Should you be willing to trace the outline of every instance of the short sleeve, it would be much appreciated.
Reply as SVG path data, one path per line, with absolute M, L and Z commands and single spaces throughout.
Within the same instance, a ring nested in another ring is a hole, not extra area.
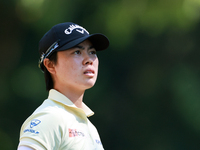
M 21 129 L 20 136 L 20 145 L 24 145 L 29 146 L 36 149 L 37 146 L 37 149 L 46 150 L 57 150 L 61 144 L 63 135 L 65 131 L 64 130 L 62 127 L 62 119 L 58 113 L 57 113 L 53 110 L 50 111 L 37 113 L 30 116 L 24 123 Z M 31 142 L 31 146 L 30 144 Z

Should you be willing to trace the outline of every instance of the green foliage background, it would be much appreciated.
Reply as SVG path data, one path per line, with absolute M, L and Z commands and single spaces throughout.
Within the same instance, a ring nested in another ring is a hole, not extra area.
M 58 23 L 71 21 L 81 25 L 92 33 L 100 32 L 108 36 L 110 40 L 110 46 L 107 50 L 98 53 L 100 61 L 98 81 L 92 89 L 86 91 L 84 101 L 97 114 L 90 118 L 99 131 L 105 150 L 200 150 L 200 59 L 199 61 L 200 54 L 200 0 L 194 0 L 103 0 L 99 1 L 89 0 L 6 0 L 0 2 L 0 53 L 0 86 L 0 150 L 11 150 L 16 149 L 19 141 L 19 134 L 20 128 L 23 122 L 42 102 L 47 96 L 43 75 L 37 66 L 39 57 L 38 50 L 38 43 L 43 34 L 53 26 Z

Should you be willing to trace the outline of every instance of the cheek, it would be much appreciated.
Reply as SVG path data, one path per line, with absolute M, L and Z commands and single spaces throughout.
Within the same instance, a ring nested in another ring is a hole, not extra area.
M 61 73 L 63 75 L 68 76 L 72 71 L 74 67 L 73 68 L 73 63 L 70 63 L 69 61 L 63 60 L 65 61 L 59 61 L 58 66 L 57 64 L 58 73 Z
M 95 69 L 96 75 L 96 79 L 98 75 L 98 69 L 99 63 L 98 59 L 94 61 L 93 64 L 93 65 Z
M 94 65 L 97 71 L 98 71 L 99 61 L 97 58 L 94 62 Z
M 77 74 L 76 73 L 77 67 L 72 63 L 69 65 L 64 66 L 67 68 L 65 70 L 66 74 L 71 75 Z
M 71 62 L 67 62 L 66 65 L 67 66 L 63 66 L 67 68 L 65 70 L 66 74 L 73 76 L 72 77 L 72 78 L 78 76 L 80 73 L 80 68 L 81 70 L 80 65 L 80 63 L 75 61 L 69 61 Z

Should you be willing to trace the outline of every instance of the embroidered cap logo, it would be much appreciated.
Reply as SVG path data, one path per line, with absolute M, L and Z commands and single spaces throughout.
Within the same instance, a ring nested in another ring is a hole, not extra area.
M 84 28 L 78 25 L 70 25 L 69 28 L 68 28 L 63 32 L 66 34 L 71 34 L 74 29 L 76 29 L 76 31 L 80 32 L 78 33 L 84 34 L 84 30 L 88 35 L 90 33 Z M 82 30 L 79 30 L 80 29 Z

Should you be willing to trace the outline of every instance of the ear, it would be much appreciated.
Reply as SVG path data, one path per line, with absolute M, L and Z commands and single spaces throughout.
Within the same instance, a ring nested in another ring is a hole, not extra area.
M 55 64 L 47 58 L 46 57 L 43 61 L 43 63 L 46 68 L 51 74 L 55 74 Z

